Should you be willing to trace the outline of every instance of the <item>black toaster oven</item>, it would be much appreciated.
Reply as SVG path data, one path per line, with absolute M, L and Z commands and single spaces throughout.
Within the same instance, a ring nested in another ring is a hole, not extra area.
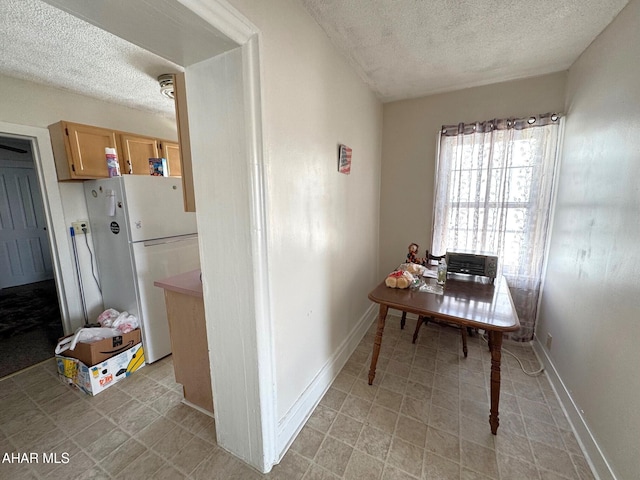
M 493 281 L 497 275 L 498 261 L 498 256 L 483 253 L 463 252 L 447 252 L 445 260 L 447 264 L 447 273 L 453 273 L 474 275 L 488 277 Z

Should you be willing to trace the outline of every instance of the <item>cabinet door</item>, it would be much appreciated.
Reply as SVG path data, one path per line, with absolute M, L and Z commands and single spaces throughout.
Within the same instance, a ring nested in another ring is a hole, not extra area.
M 64 133 L 67 138 L 69 149 L 67 159 L 69 166 L 71 179 L 103 178 L 109 176 L 106 163 L 105 148 L 117 148 L 116 133 L 111 130 L 85 125 L 69 123 L 63 123 Z
M 125 171 L 122 173 L 144 175 L 150 175 L 149 158 L 160 158 L 158 140 L 153 138 L 137 136 L 126 134 L 121 134 L 120 137 L 123 153 L 123 163 L 125 166 Z
M 171 142 L 161 141 L 161 149 L 162 157 L 167 159 L 168 168 L 169 172 L 169 176 L 176 177 L 181 177 L 182 172 L 181 168 L 180 149 L 178 144 Z

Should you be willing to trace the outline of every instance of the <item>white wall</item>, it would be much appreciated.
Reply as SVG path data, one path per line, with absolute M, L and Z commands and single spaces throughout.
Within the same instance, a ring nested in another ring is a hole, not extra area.
M 263 97 L 264 149 L 268 196 L 269 273 L 275 338 L 278 416 L 283 430 L 309 412 L 321 392 L 306 396 L 318 383 L 318 376 L 334 374 L 339 365 L 331 365 L 343 350 L 343 344 L 362 322 L 371 307 L 366 295 L 377 282 L 378 229 L 382 106 L 336 50 L 319 27 L 296 0 L 263 1 L 233 0 L 232 4 L 260 29 Z M 337 151 L 340 142 L 354 149 L 351 175 L 337 173 Z
M 546 280 L 543 291 L 537 335 L 543 345 L 548 332 L 553 336 L 552 349 L 546 352 L 573 401 L 583 418 L 576 419 L 599 447 L 615 477 L 622 479 L 638 478 L 640 470 L 640 411 L 637 407 L 640 394 L 640 346 L 640 290 L 638 286 L 640 267 L 640 134 L 640 49 L 640 1 L 633 0 L 570 68 L 567 86 L 565 139 Z M 602 479 L 612 477 L 605 464 L 592 455 Z
M 424 256 L 424 249 L 430 249 L 432 220 L 434 177 L 438 131 L 442 125 L 485 120 L 496 118 L 515 117 L 563 110 L 566 73 L 562 72 L 535 78 L 508 82 L 408 100 L 384 104 L 384 122 L 382 158 L 382 173 L 380 235 L 380 275 L 385 275 L 405 259 L 408 245 L 413 242 L 420 244 L 420 256 Z
M 2 107 L 0 111 L 0 121 L 33 127 L 45 128 L 49 125 L 61 120 L 65 120 L 133 132 L 145 135 L 152 135 L 171 140 L 177 138 L 175 120 L 78 95 L 59 89 L 0 75 L 0 89 L 3 93 Z M 62 182 L 57 184 L 62 204 L 65 227 L 70 227 L 72 221 L 88 218 L 82 185 L 82 182 Z M 90 320 L 94 320 L 102 308 L 102 299 L 91 275 L 89 255 L 82 237 L 76 237 Z M 69 311 L 72 327 L 78 327 L 83 321 L 75 279 L 64 279 L 73 288 L 67 288 Z M 60 244 L 58 248 L 67 248 L 66 254 L 72 256 L 71 238 L 67 237 L 67 244 Z M 52 162 L 52 155 L 42 156 L 45 162 Z M 51 150 L 50 145 L 39 145 L 40 149 L 46 148 Z

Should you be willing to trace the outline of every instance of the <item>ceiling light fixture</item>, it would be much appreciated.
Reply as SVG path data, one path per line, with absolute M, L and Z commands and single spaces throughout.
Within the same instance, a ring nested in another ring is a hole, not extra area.
M 161 94 L 167 97 L 167 98 L 174 99 L 174 85 L 173 80 L 174 76 L 171 74 L 163 74 L 158 77 L 158 82 L 159 80 Z

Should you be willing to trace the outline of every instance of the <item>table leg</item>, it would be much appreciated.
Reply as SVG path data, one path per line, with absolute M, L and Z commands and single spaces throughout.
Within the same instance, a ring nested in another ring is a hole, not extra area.
M 376 336 L 374 342 L 372 357 L 371 362 L 368 379 L 368 384 L 371 386 L 375 377 L 375 372 L 378 358 L 380 350 L 385 321 L 388 309 L 388 306 L 384 305 L 380 305 L 377 328 Z
M 500 393 L 500 366 L 501 358 L 502 332 L 493 331 L 489 331 L 489 343 L 491 347 L 491 376 L 490 380 L 491 384 L 491 405 L 489 422 L 491 427 L 492 434 L 496 435 L 499 424 L 498 412 Z

